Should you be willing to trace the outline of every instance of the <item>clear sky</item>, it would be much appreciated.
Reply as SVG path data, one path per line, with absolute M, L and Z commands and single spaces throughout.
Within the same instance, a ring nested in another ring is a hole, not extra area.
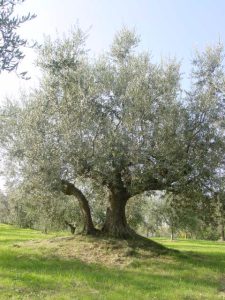
M 158 61 L 163 57 L 172 57 L 176 56 L 183 64 L 182 71 L 189 72 L 189 64 L 195 49 L 203 49 L 208 45 L 212 45 L 220 41 L 225 44 L 225 0 L 62 0 L 25 0 L 27 1 L 18 8 L 18 13 L 25 14 L 29 12 L 37 14 L 37 18 L 25 24 L 21 29 L 21 35 L 26 38 L 36 40 L 41 43 L 45 34 L 54 36 L 57 30 L 60 33 L 68 31 L 72 26 L 78 22 L 80 26 L 84 31 L 91 27 L 88 42 L 88 47 L 96 54 L 107 49 L 111 42 L 115 32 L 125 25 L 131 28 L 135 28 L 137 32 L 141 37 L 141 48 L 151 51 L 154 60 Z M 36 69 L 33 64 L 36 55 L 29 50 L 25 59 L 20 68 L 21 71 L 27 70 L 32 78 L 30 81 L 19 80 L 15 74 L 0 74 L 0 104 L 6 95 L 15 97 L 19 94 L 17 89 L 32 86 L 37 75 Z
M 56 31 L 60 32 L 67 32 L 72 26 L 78 22 L 81 28 L 85 30 L 91 27 L 88 46 L 95 54 L 107 49 L 112 40 L 114 33 L 124 25 L 136 29 L 137 33 L 141 35 L 141 48 L 148 50 L 152 53 L 153 58 L 158 61 L 163 57 L 171 57 L 176 56 L 183 64 L 182 70 L 187 73 L 189 69 L 189 64 L 195 48 L 203 49 L 208 45 L 212 45 L 219 41 L 225 42 L 225 0 L 110 0 L 26 0 L 24 4 L 20 5 L 17 13 L 23 13 L 32 12 L 37 14 L 37 18 L 24 25 L 21 29 L 21 33 L 25 38 L 36 40 L 41 43 L 44 34 L 55 36 Z M 26 87 L 33 84 L 36 74 L 36 70 L 33 65 L 34 55 L 31 51 L 27 51 L 27 56 L 24 62 L 21 66 L 21 71 L 28 70 L 32 78 L 29 82 L 20 80 L 13 74 L 8 75 L 4 74 L 0 75 L 0 102 L 5 95 L 17 95 L 19 87 Z

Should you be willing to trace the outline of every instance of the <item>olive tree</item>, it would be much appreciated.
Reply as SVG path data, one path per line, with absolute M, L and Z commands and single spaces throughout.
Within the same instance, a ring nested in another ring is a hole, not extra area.
M 21 107 L 15 106 L 16 115 L 6 128 L 2 143 L 8 147 L 10 155 L 17 161 L 17 167 L 23 179 L 32 181 L 34 176 L 45 190 L 62 190 L 65 194 L 75 196 L 79 201 L 85 223 L 85 232 L 90 233 L 96 232 L 88 199 L 85 195 L 85 189 L 78 188 L 76 184 L 82 179 L 84 188 L 87 181 L 103 189 L 108 205 L 102 230 L 106 234 L 118 237 L 128 237 L 136 235 L 128 225 L 126 217 L 126 205 L 131 198 L 146 191 L 160 190 L 178 193 L 185 193 L 191 190 L 205 194 L 213 174 L 220 163 L 223 146 L 220 131 L 223 113 L 221 86 L 224 82 L 224 74 L 222 66 L 222 49 L 216 48 L 196 57 L 192 74 L 193 82 L 190 92 L 183 96 L 181 92 L 181 79 L 179 65 L 175 60 L 164 61 L 159 64 L 153 63 L 148 53 L 140 53 L 136 50 L 140 38 L 132 31 L 123 28 L 116 35 L 109 51 L 96 59 L 90 58 L 85 47 L 85 34 L 79 29 L 72 32 L 70 36 L 54 41 L 48 38 L 40 51 L 39 65 L 43 72 L 40 88 L 32 93 Z

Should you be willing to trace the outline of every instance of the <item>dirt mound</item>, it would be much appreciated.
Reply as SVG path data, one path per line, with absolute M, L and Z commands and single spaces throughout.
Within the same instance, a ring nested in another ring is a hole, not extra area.
M 78 259 L 86 263 L 92 263 L 101 264 L 107 266 L 123 267 L 127 266 L 135 259 L 140 259 L 140 260 L 152 257 L 166 252 L 162 246 L 151 241 L 139 240 L 140 241 L 120 240 L 100 237 L 78 236 L 71 237 L 58 237 L 45 240 L 36 240 L 13 245 L 16 246 L 36 249 L 40 254 L 40 250 L 43 255 L 49 255 L 60 258 L 67 259 Z

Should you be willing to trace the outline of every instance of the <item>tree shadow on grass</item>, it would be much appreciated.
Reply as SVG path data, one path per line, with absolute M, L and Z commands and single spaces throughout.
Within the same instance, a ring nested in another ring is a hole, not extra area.
M 201 268 L 207 268 L 215 272 L 225 273 L 225 253 L 215 253 L 217 252 L 209 253 L 201 253 L 201 254 L 191 251 L 186 251 L 184 252 L 180 252 L 176 255 L 176 259 L 182 263 L 186 263 L 190 266 L 193 266 Z
M 32 299 L 37 299 L 29 295 L 35 293 L 42 296 L 47 293 L 74 295 L 75 300 L 75 296 L 77 292 L 88 297 L 87 299 L 107 299 L 106 294 L 110 289 L 110 293 L 119 293 L 119 299 L 132 299 L 136 297 L 143 299 L 152 293 L 160 295 L 160 293 L 172 294 L 174 288 L 178 288 L 179 284 L 190 290 L 198 288 L 204 289 L 207 288 L 216 288 L 217 283 L 215 279 L 202 276 L 195 279 L 192 273 L 183 273 L 179 271 L 187 271 L 192 268 L 196 261 L 194 257 L 189 258 L 181 255 L 175 256 L 179 263 L 178 265 L 172 261 L 165 262 L 155 261 L 155 266 L 158 265 L 158 270 L 153 272 L 151 268 L 152 264 L 145 263 L 138 266 L 120 270 L 105 267 L 95 264 L 87 264 L 76 259 L 68 260 L 50 257 L 43 257 L 32 253 L 24 254 L 13 250 L 11 251 L 2 251 L 0 258 L 0 282 L 9 281 L 13 282 L 13 291 L 14 295 L 22 295 L 27 295 Z M 100 294 L 102 298 L 93 296 L 93 291 Z M 213 267 L 210 263 L 207 267 Z M 163 297 L 157 299 L 164 299 Z

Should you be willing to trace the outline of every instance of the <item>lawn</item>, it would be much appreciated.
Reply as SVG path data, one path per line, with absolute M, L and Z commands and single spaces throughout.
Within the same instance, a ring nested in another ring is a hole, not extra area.
M 219 299 L 225 299 L 225 243 L 206 241 L 178 240 L 173 242 L 162 239 L 155 240 L 170 248 L 179 250 L 180 252 L 161 255 L 149 255 L 145 252 L 141 252 L 137 249 L 122 259 L 112 256 L 112 251 L 116 254 L 122 244 L 118 243 L 118 247 L 110 248 L 106 241 L 77 239 L 58 239 L 55 234 L 45 235 L 37 231 L 20 229 L 5 225 L 0 225 L 0 299 L 85 299 L 122 299 L 149 299 L 169 300 L 175 299 L 179 300 L 204 299 L 214 300 Z M 90 260 L 91 252 L 97 257 L 97 263 Z M 62 249 L 68 249 L 70 246 L 70 251 L 66 256 Z M 106 260 L 99 259 L 97 255 L 102 253 Z M 83 256 L 76 250 L 80 247 L 83 251 Z M 111 258 L 115 259 L 109 264 L 108 262 Z M 73 255 L 73 250 L 79 256 Z M 98 243 L 103 246 L 98 248 Z

